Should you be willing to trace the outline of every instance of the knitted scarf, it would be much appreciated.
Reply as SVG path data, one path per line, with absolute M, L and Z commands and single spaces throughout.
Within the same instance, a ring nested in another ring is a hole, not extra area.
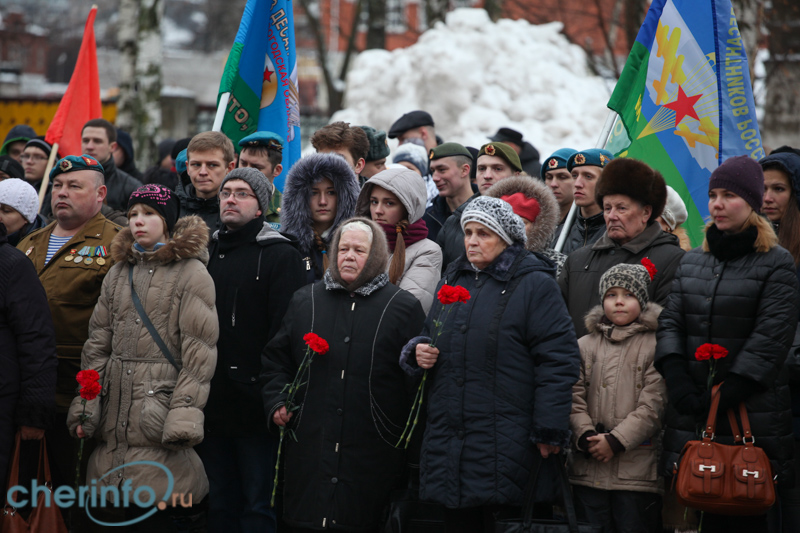
M 402 232 L 406 247 L 407 247 L 428 237 L 428 231 L 427 226 L 424 220 L 421 219 L 413 224 L 409 225 L 407 221 L 402 221 L 396 225 L 378 223 L 383 229 L 386 235 L 390 251 L 394 254 L 398 233 Z

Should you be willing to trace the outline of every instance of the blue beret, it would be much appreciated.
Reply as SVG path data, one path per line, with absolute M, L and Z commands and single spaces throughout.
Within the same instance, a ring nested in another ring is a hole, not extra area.
M 91 156 L 85 154 L 81 156 L 67 156 L 57 161 L 51 171 L 50 176 L 51 181 L 58 175 L 71 172 L 83 170 L 93 170 L 101 173 L 105 178 L 105 173 L 103 167 L 96 159 Z
M 571 171 L 573 168 L 581 166 L 595 166 L 603 168 L 611 161 L 615 158 L 613 156 L 608 150 L 592 148 L 594 149 L 581 150 L 571 155 L 567 161 L 567 169 Z
M 175 164 L 176 170 L 179 176 L 185 172 L 187 168 L 187 149 L 183 149 L 178 155 L 175 159 Z
M 544 179 L 545 172 L 563 168 L 567 168 L 567 162 L 570 156 L 578 152 L 574 149 L 570 148 L 562 148 L 557 150 L 543 161 L 540 174 Z
M 237 144 L 241 147 L 253 147 L 262 146 L 279 150 L 282 150 L 284 143 L 283 137 L 275 133 L 267 131 L 258 131 L 241 139 Z M 278 146 L 275 145 L 276 142 Z

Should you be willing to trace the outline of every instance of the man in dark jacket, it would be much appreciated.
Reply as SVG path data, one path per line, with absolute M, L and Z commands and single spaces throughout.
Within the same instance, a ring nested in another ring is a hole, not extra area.
M 488 139 L 497 142 L 501 142 L 512 147 L 519 157 L 523 171 L 533 177 L 542 177 L 540 173 L 540 155 L 537 149 L 530 143 L 525 141 L 522 133 L 510 128 L 505 127 L 497 129 L 499 130 Z
M 262 216 L 269 207 L 273 186 L 265 175 L 254 168 L 237 168 L 224 177 L 220 191 L 221 229 L 213 234 L 208 269 L 215 282 L 220 330 L 217 365 L 205 411 L 205 440 L 200 451 L 210 483 L 209 530 L 235 532 L 276 531 L 275 511 L 269 507 L 277 445 L 275 437 L 269 434 L 258 379 L 261 367 L 260 352 L 277 331 L 294 292 L 304 284 L 304 270 L 299 253 L 288 239 L 272 228 Z
M 220 205 L 218 195 L 220 185 L 224 178 L 235 166 L 235 152 L 232 142 L 223 133 L 208 131 L 199 134 L 192 138 L 186 150 L 186 175 L 179 172 L 180 179 L 176 192 L 181 204 L 179 216 L 194 215 L 200 216 L 207 224 L 212 234 L 220 227 Z
M 429 153 L 430 169 L 433 181 L 438 191 L 438 195 L 433 201 L 431 206 L 426 209 L 423 219 L 428 229 L 428 239 L 436 241 L 439 233 L 449 216 L 472 197 L 476 191 L 471 183 L 470 172 L 474 164 L 472 156 L 467 148 L 457 143 L 448 142 L 431 149 Z
M 7 155 L 21 163 L 21 155 L 26 143 L 31 139 L 36 137 L 36 132 L 29 126 L 22 123 L 11 128 L 6 136 L 0 149 L 0 155 Z
M 241 148 L 239 159 L 239 168 L 253 167 L 263 173 L 271 183 L 283 172 L 282 160 L 283 138 L 275 133 L 267 131 L 259 131 L 240 140 L 238 144 Z M 276 230 L 280 230 L 280 217 L 282 194 L 273 185 L 270 204 L 264 211 L 263 216 Z
M 120 170 L 141 181 L 143 176 L 142 172 L 136 167 L 135 160 L 135 155 L 133 141 L 129 133 L 121 129 L 117 129 L 117 142 L 115 147 L 112 152 L 116 167 Z
M 0 366 L 3 370 L 0 374 L 0 488 L 5 495 L 8 467 L 16 430 L 20 428 L 22 440 L 42 439 L 55 410 L 55 390 L 57 361 L 55 333 L 46 294 L 33 266 L 23 253 L 7 243 L 6 228 L 0 222 Z M 30 487 L 29 480 L 20 479 L 20 484 Z
M 126 212 L 129 197 L 138 187 L 142 186 L 142 182 L 118 168 L 115 163 L 112 153 L 117 145 L 117 130 L 111 123 L 104 119 L 92 119 L 84 125 L 81 135 L 81 148 L 82 154 L 87 154 L 98 160 L 103 167 L 105 175 L 105 182 L 107 189 L 106 204 L 115 210 Z
M 568 255 L 573 251 L 596 242 L 603 234 L 605 230 L 605 223 L 602 206 L 597 203 L 595 197 L 595 189 L 603 169 L 613 158 L 610 152 L 600 149 L 590 149 L 574 153 L 567 161 L 567 167 L 574 179 L 574 188 L 573 192 L 574 202 L 579 208 L 574 219 L 561 252 Z M 555 247 L 559 235 L 565 230 L 563 223 L 558 226 L 551 247 Z
M 649 299 L 663 306 L 670 291 L 670 285 L 684 252 L 680 247 L 677 236 L 663 232 L 656 219 L 663 211 L 667 196 L 666 185 L 661 174 L 640 161 L 631 159 L 619 159 L 607 164 L 596 187 L 595 197 L 598 205 L 602 205 L 607 229 L 599 240 L 570 254 L 559 277 L 559 284 L 579 338 L 587 333 L 583 319 L 589 310 L 600 303 L 599 290 L 600 277 L 612 266 L 623 263 L 635 264 L 647 259 L 645 263 L 654 265 L 655 273 L 651 272 L 652 280 L 648 288 Z

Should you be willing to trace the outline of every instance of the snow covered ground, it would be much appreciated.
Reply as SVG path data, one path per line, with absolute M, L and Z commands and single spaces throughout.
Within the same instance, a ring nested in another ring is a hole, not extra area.
M 582 149 L 594 146 L 608 114 L 606 104 L 611 92 L 602 79 L 589 73 L 583 49 L 569 43 L 561 33 L 561 23 L 533 25 L 526 21 L 503 19 L 493 24 L 483 9 L 462 8 L 448 14 L 445 22 L 424 33 L 415 45 L 393 51 L 373 50 L 360 53 L 348 75 L 345 109 L 335 114 L 331 121 L 343 120 L 355 125 L 365 124 L 385 130 L 404 113 L 417 109 L 427 110 L 435 120 L 437 133 L 446 140 L 479 147 L 500 127 L 511 127 L 523 133 L 525 140 L 537 147 L 543 158 L 562 146 Z

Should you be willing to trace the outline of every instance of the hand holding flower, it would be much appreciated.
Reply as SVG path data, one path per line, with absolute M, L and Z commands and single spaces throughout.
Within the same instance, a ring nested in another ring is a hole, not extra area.
M 438 359 L 439 349 L 428 344 L 421 343 L 416 345 L 416 358 L 418 366 L 426 370 L 432 368 Z
M 284 406 L 282 406 L 278 409 L 277 409 L 273 415 L 273 421 L 276 425 L 280 427 L 284 427 L 288 424 L 294 414 L 286 410 L 288 409 Z

